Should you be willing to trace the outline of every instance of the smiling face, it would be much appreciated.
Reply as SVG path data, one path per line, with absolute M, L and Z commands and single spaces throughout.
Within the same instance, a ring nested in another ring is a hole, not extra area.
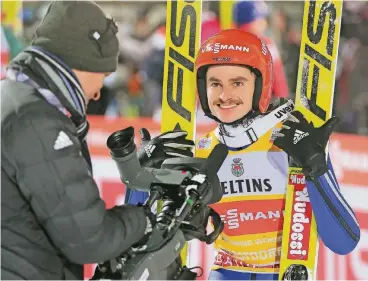
M 249 112 L 252 108 L 252 103 L 255 86 L 255 81 L 256 77 L 254 73 L 246 67 L 233 65 L 221 65 L 217 66 L 210 66 L 207 72 L 206 76 L 208 104 L 212 114 L 224 123 L 231 123 L 241 118 Z

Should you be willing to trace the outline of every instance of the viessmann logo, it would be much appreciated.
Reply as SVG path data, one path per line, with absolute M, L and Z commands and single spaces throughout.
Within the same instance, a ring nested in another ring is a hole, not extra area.
M 278 231 L 282 230 L 283 225 L 285 201 L 283 197 L 278 198 L 280 199 L 273 199 L 247 200 L 231 201 L 218 203 L 213 206 L 214 210 L 219 214 L 225 224 L 223 232 L 225 235 L 232 236 L 265 233 Z
M 234 229 L 238 229 L 241 225 L 242 222 L 253 221 L 262 220 L 266 220 L 279 219 L 284 215 L 284 211 L 280 211 L 278 210 L 274 211 L 256 212 L 241 212 L 240 213 L 238 209 L 229 209 L 226 214 L 222 215 L 220 215 L 222 220 L 225 224 L 227 228 L 231 230 Z
M 309 197 L 305 183 L 305 179 L 304 175 L 290 175 L 289 182 L 293 184 L 295 189 L 294 194 L 292 214 L 292 222 L 290 228 L 290 239 L 288 253 L 288 259 L 299 260 L 307 260 L 308 256 L 309 242 L 312 210 Z
M 216 54 L 220 52 L 222 50 L 232 50 L 237 51 L 248 52 L 250 51 L 249 47 L 238 45 L 216 43 L 214 44 L 209 44 L 202 48 L 202 53 L 207 52 L 212 52 Z

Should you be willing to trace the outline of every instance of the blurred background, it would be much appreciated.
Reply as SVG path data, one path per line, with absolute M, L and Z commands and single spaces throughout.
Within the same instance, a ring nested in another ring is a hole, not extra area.
M 90 103 L 88 113 L 109 116 L 160 118 L 165 40 L 166 1 L 96 1 L 104 10 L 115 18 L 119 26 L 119 35 L 121 46 L 118 71 L 106 79 L 100 101 Z M 368 66 L 366 62 L 368 58 L 368 1 L 345 1 L 344 3 L 339 54 L 335 88 L 336 93 L 334 108 L 335 112 L 341 119 L 338 132 L 368 135 L 368 78 Z M 276 80 L 274 88 L 274 96 L 287 96 L 292 98 L 295 92 L 304 1 L 233 1 L 232 18 L 232 26 L 249 30 L 263 37 L 272 52 L 275 63 Z M 2 76 L 7 62 L 19 52 L 32 40 L 34 32 L 48 7 L 49 1 L 2 1 L 1 48 L 1 56 Z M 202 41 L 220 30 L 221 5 L 220 1 L 205 1 L 203 5 L 202 26 Z M 202 121 L 200 111 L 198 121 Z
M 160 132 L 160 116 L 162 92 L 165 40 L 166 1 L 95 1 L 118 22 L 119 29 L 120 47 L 119 66 L 117 71 L 106 79 L 99 101 L 93 101 L 89 104 L 88 111 L 91 128 L 88 138 L 91 150 L 94 168 L 94 176 L 108 208 L 124 201 L 125 190 L 121 182 L 116 168 L 110 157 L 105 145 L 107 136 L 112 132 L 128 126 L 148 128 L 153 136 Z M 344 1 L 341 34 L 335 86 L 334 114 L 339 116 L 341 121 L 330 143 L 329 149 L 343 194 L 352 205 L 362 229 L 361 241 L 355 251 L 347 256 L 339 256 L 332 253 L 324 247 L 320 247 L 320 257 L 318 265 L 318 279 L 359 280 L 368 280 L 368 210 L 366 199 L 368 195 L 368 1 Z M 231 19 L 230 26 L 244 29 L 260 35 L 268 46 L 273 57 L 275 70 L 274 97 L 285 97 L 294 98 L 296 85 L 304 1 L 203 1 L 202 16 L 202 42 L 221 29 L 221 18 L 225 13 Z M 48 7 L 49 1 L 1 1 L 1 80 L 4 76 L 7 63 L 30 43 L 36 29 Z M 204 266 L 205 270 L 202 280 L 206 278 L 212 259 L 210 247 L 194 243 L 192 264 Z M 199 109 L 197 115 L 197 135 L 209 130 L 214 125 Z M 86 266 L 86 278 L 91 277 L 93 265 Z

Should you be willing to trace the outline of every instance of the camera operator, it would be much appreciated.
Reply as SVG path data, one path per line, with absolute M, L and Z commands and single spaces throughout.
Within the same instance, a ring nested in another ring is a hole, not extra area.
M 2 279 L 70 279 L 83 279 L 83 264 L 104 261 L 118 256 L 133 245 L 140 245 L 148 240 L 154 219 L 150 211 L 138 206 L 125 205 L 106 210 L 105 205 L 99 194 L 98 188 L 92 177 L 92 166 L 85 138 L 87 134 L 86 108 L 89 100 L 97 100 L 105 77 L 116 70 L 119 43 L 116 36 L 117 28 L 113 20 L 108 18 L 95 3 L 87 1 L 60 1 L 52 2 L 42 22 L 38 28 L 32 45 L 12 60 L 7 70 L 7 78 L 1 82 L 2 101 L 1 106 L 1 154 L 2 158 L 1 245 L 2 254 L 1 271 Z M 179 150 L 175 156 L 180 156 L 181 137 L 174 134 L 173 139 L 166 138 L 165 142 L 172 142 L 174 147 L 172 151 Z M 185 156 L 191 156 L 188 150 Z

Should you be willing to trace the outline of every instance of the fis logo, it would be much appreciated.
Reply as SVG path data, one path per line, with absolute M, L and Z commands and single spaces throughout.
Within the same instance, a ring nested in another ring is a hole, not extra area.
M 304 132 L 300 130 L 296 129 L 295 134 L 294 132 L 293 143 L 296 144 L 304 138 L 310 135 L 309 134 L 308 132 Z
M 338 45 L 339 41 L 339 29 L 340 21 L 337 2 L 327 1 L 309 1 L 309 6 L 306 24 L 307 28 L 303 29 L 303 38 L 301 44 L 301 54 L 300 61 L 301 71 L 300 96 L 305 98 L 307 101 L 300 104 L 306 109 L 322 120 L 327 120 L 330 106 L 333 97 L 334 89 L 334 83 L 329 81 L 335 81 L 335 75 Z M 322 102 L 317 103 L 317 100 L 321 100 Z M 325 106 L 320 107 L 321 103 Z
M 163 90 L 163 121 L 161 125 L 164 130 L 180 129 L 181 128 L 189 132 L 189 138 L 192 131 L 195 103 L 195 97 L 191 94 L 192 90 L 191 86 L 195 80 L 195 71 L 194 64 L 196 51 L 198 47 L 200 37 L 198 20 L 201 9 L 199 0 L 185 1 L 176 1 L 172 0 L 167 2 L 168 16 L 168 22 L 170 22 L 170 27 L 168 31 L 166 40 L 164 81 Z M 167 116 L 171 117 L 166 119 Z

